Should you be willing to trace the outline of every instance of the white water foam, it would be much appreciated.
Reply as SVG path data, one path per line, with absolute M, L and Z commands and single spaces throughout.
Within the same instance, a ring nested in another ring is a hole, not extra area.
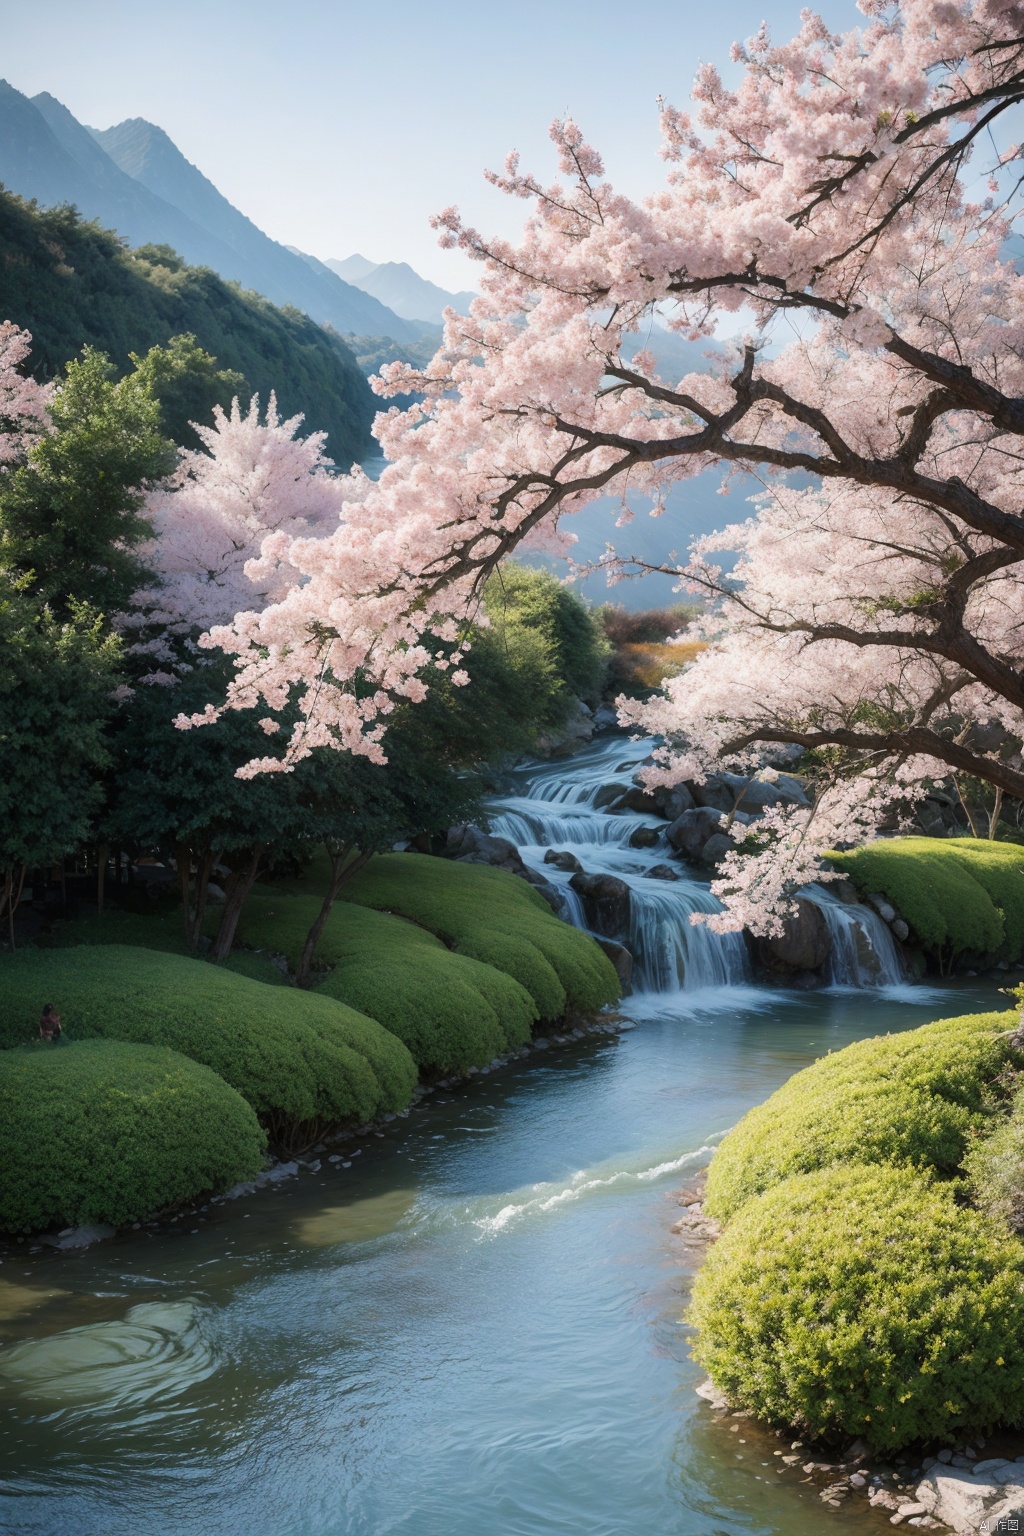
M 526 1190 L 514 1192 L 496 1212 L 470 1218 L 483 1238 L 496 1236 L 511 1224 L 528 1216 L 548 1213 L 597 1191 L 634 1182 L 652 1182 L 695 1165 L 710 1156 L 720 1138 L 716 1138 L 692 1151 L 660 1162 L 650 1167 L 632 1170 L 620 1168 L 601 1174 L 594 1170 L 578 1170 L 567 1182 L 560 1185 L 545 1183 L 535 1185 Z

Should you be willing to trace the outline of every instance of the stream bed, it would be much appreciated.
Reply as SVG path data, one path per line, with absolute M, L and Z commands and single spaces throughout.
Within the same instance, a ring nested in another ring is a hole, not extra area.
M 673 1196 L 745 1110 L 814 1058 L 862 1036 L 1000 1004 L 994 981 L 795 992 L 758 986 L 682 934 L 680 970 L 666 974 L 666 935 L 651 937 L 648 982 L 622 1006 L 623 1031 L 541 1048 L 509 1067 L 441 1093 L 344 1153 L 344 1159 L 172 1225 L 140 1229 L 79 1252 L 4 1248 L 0 1273 L 0 1529 L 8 1536 L 564 1536 L 804 1536 L 889 1529 L 887 1519 L 862 1505 L 825 1513 L 814 1488 L 782 1475 L 755 1434 L 744 1447 L 696 1396 L 683 1314 L 696 1255 L 669 1231 L 679 1212 Z M 542 860 L 543 829 L 534 825 L 534 856 Z

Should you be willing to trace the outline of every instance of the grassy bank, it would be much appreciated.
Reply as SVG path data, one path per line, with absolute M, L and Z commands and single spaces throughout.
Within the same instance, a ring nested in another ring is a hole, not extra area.
M 48 946 L 28 948 L 0 959 L 0 1088 L 21 1106 L 0 1132 L 0 1154 L 11 1174 L 0 1208 L 0 1230 L 17 1231 L 100 1220 L 118 1225 L 253 1176 L 266 1148 L 286 1153 L 408 1107 L 418 1081 L 463 1074 L 522 1048 L 536 1025 L 598 1010 L 619 996 L 616 974 L 594 940 L 561 922 L 524 881 L 501 871 L 413 855 L 395 855 L 373 860 L 332 911 L 316 951 L 313 989 L 296 989 L 270 955 L 295 966 L 321 900 L 322 871 L 312 866 L 302 878 L 255 888 L 242 918 L 241 947 L 224 967 L 185 955 L 180 910 L 161 906 L 151 913 L 117 912 L 63 925 Z M 35 1041 L 42 1002 L 53 1001 L 65 1030 L 60 1047 Z M 38 1156 L 39 1146 L 59 1148 L 58 1161 Z M 64 1164 L 85 1164 L 70 1182 Z

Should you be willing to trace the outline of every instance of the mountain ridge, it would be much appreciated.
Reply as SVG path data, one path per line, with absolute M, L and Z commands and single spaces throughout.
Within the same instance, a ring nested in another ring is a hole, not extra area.
M 49 208 L 69 204 L 134 245 L 170 245 L 189 265 L 209 267 L 227 281 L 236 281 L 279 305 L 294 306 L 341 334 L 352 332 L 386 335 L 400 341 L 415 341 L 422 327 L 397 315 L 371 295 L 322 266 L 316 270 L 266 234 L 236 208 L 180 152 L 163 130 L 139 117 L 105 130 L 90 130 L 48 91 L 30 99 L 6 81 L 0 81 L 0 181 L 12 192 Z
M 345 259 L 327 258 L 321 264 L 339 277 L 374 297 L 405 319 L 441 324 L 445 307 L 451 307 L 460 313 L 467 313 L 469 305 L 477 295 L 470 291 L 450 292 L 424 278 L 405 262 L 372 263 L 357 253 Z

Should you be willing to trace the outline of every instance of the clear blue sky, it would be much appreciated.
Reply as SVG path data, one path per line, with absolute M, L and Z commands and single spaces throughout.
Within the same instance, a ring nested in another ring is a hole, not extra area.
M 521 150 L 525 164 L 547 176 L 553 167 L 546 129 L 553 116 L 571 113 L 602 151 L 614 183 L 639 196 L 661 180 L 655 97 L 682 104 L 697 64 L 710 58 L 728 70 L 728 44 L 750 35 L 765 18 L 780 41 L 799 26 L 800 0 L 650 0 L 642 6 L 614 0 L 451 0 L 150 0 L 0 0 L 0 73 L 27 95 L 47 89 L 90 126 L 105 127 L 134 115 L 155 121 L 228 197 L 274 238 L 327 258 L 360 252 L 374 260 L 406 260 L 448 289 L 474 285 L 472 263 L 438 249 L 427 218 L 450 202 L 483 231 L 513 234 L 525 211 L 482 183 L 481 169 L 500 166 L 510 147 Z M 862 20 L 853 0 L 827 0 L 820 8 L 830 24 L 841 30 Z

